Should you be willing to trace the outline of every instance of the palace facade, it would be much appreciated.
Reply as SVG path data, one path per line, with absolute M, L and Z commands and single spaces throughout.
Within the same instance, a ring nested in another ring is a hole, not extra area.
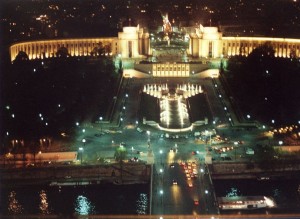
M 10 57 L 12 62 L 21 50 L 27 54 L 29 59 L 40 59 L 52 57 L 56 57 L 58 51 L 62 48 L 67 49 L 69 56 L 91 56 L 96 55 L 99 48 L 105 48 L 105 55 L 119 55 L 123 58 L 140 58 L 146 56 L 151 56 L 152 52 L 149 33 L 144 32 L 142 28 L 129 26 L 123 28 L 123 32 L 120 32 L 117 37 L 101 38 L 66 39 L 32 41 L 16 43 L 10 46 Z M 189 47 L 186 52 L 186 54 L 195 58 L 211 58 L 228 57 L 238 55 L 248 56 L 255 48 L 267 42 L 274 48 L 276 57 L 291 58 L 291 57 L 300 58 L 300 39 L 280 38 L 258 37 L 223 37 L 216 27 L 205 27 L 201 26 L 189 29 L 193 30 L 188 33 L 189 41 Z

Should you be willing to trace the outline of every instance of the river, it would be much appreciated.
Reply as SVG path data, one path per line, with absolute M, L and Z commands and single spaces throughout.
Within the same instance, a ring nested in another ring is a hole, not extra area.
M 149 184 L 116 185 L 110 184 L 100 185 L 76 186 L 28 186 L 12 188 L 5 188 L 1 189 L 0 211 L 4 214 L 18 215 L 31 214 L 40 214 L 71 215 L 75 214 L 80 215 L 94 215 L 99 214 L 103 215 L 108 214 L 134 214 L 139 215 L 148 214 L 149 208 Z
M 103 215 L 114 214 L 118 215 L 125 214 L 130 214 L 141 215 L 149 213 L 149 184 L 120 185 L 104 184 L 99 185 L 77 186 L 29 186 L 10 188 L 2 188 L 1 193 L 0 212 L 13 215 L 24 214 L 44 214 L 67 215 L 77 214 L 80 215 L 94 215 L 98 214 Z M 300 179 L 294 179 L 290 180 L 267 180 L 263 181 L 253 180 L 216 180 L 213 182 L 217 197 L 229 195 L 256 196 L 268 196 L 275 200 L 277 207 L 273 209 L 243 211 L 243 213 L 300 213 L 300 192 L 298 191 L 300 183 Z M 242 213 L 238 211 L 225 211 L 221 214 L 231 214 Z

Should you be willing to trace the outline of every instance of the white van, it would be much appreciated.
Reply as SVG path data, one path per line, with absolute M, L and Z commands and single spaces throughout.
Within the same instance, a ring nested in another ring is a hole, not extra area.
M 251 148 L 247 148 L 246 150 L 246 154 L 249 155 L 254 155 L 254 150 Z

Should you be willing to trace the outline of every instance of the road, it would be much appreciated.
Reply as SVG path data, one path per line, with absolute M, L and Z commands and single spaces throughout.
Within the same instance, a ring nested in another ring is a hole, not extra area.
M 204 162 L 206 154 L 209 152 L 212 156 L 214 160 L 222 162 L 220 155 L 213 150 L 210 150 L 211 143 L 202 141 L 195 137 L 193 132 L 178 134 L 178 138 L 168 138 L 162 137 L 163 132 L 152 127 L 143 125 L 138 119 L 140 95 L 144 84 L 159 83 L 196 83 L 202 85 L 206 90 L 210 106 L 211 113 L 214 119 L 206 126 L 198 130 L 212 129 L 216 129 L 218 134 L 224 137 L 228 137 L 230 141 L 218 146 L 221 147 L 234 146 L 234 150 L 225 152 L 233 159 L 242 159 L 241 155 L 245 154 L 245 148 L 252 145 L 258 133 L 255 131 L 251 132 L 247 131 L 236 131 L 230 128 L 230 122 L 227 116 L 232 113 L 228 111 L 229 107 L 224 111 L 224 101 L 220 100 L 219 94 L 211 79 L 202 79 L 195 77 L 191 78 L 157 79 L 150 78 L 136 79 L 124 79 L 121 88 L 118 106 L 120 115 L 120 125 L 111 129 L 110 124 L 101 123 L 80 127 L 78 127 L 78 133 L 77 144 L 72 147 L 76 151 L 80 145 L 84 148 L 83 157 L 84 161 L 91 162 L 95 161 L 99 157 L 104 158 L 108 161 L 113 159 L 115 150 L 123 141 L 128 153 L 128 159 L 136 157 L 147 162 L 148 158 L 148 152 L 151 151 L 154 157 L 152 201 L 152 214 L 175 215 L 181 214 L 190 215 L 218 214 L 213 186 L 209 176 L 208 170 Z M 187 180 L 183 167 L 178 164 L 185 162 L 195 163 L 198 174 L 194 179 Z M 170 148 L 177 148 L 177 153 L 170 152 Z M 243 141 L 243 145 L 237 145 L 233 143 L 239 141 Z M 111 131 L 100 136 L 99 134 L 105 131 Z M 173 180 L 177 180 L 177 185 L 173 185 Z M 138 132 L 137 127 L 143 130 L 143 132 Z M 193 186 L 189 187 L 189 182 L 192 182 Z M 192 151 L 198 151 L 193 156 Z M 174 163 L 174 168 L 169 167 Z M 194 203 L 198 200 L 198 204 Z

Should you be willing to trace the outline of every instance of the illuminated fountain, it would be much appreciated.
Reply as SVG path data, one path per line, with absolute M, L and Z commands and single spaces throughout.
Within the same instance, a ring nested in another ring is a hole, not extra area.
M 187 98 L 191 97 L 198 94 L 202 93 L 203 91 L 200 85 L 188 84 L 177 84 L 175 89 L 169 89 L 168 84 L 159 84 L 161 85 L 153 84 L 145 84 L 143 90 L 143 92 L 160 99 L 159 104 L 160 102 L 160 121 L 159 128 L 169 131 L 181 131 L 190 130 L 192 126 L 190 121 L 189 116 L 187 105 Z

